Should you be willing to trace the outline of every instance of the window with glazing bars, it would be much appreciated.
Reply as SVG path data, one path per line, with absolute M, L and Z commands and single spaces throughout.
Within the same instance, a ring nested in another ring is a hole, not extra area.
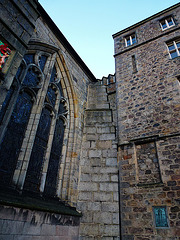
M 126 37 L 125 38 L 125 43 L 126 47 L 130 46 L 136 43 L 137 42 L 135 33 Z
M 171 42 L 167 43 L 167 45 L 170 57 L 172 59 L 180 56 L 180 39 L 176 39 L 178 40 L 175 40 Z
M 160 25 L 163 31 L 164 30 L 165 30 L 174 26 L 175 26 L 175 24 L 173 19 L 170 15 L 170 17 L 168 17 L 164 19 L 163 18 L 160 22 Z

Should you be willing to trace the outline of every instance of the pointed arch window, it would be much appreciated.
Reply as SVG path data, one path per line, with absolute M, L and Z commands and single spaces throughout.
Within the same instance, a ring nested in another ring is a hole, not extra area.
M 63 95 L 62 87 L 60 81 L 58 81 L 56 77 L 55 68 L 54 68 L 52 73 L 51 82 L 54 82 L 58 88 L 60 95 L 60 100 L 56 120 L 56 124 L 53 139 L 49 162 L 47 173 L 45 188 L 45 194 L 47 195 L 56 196 L 56 192 L 58 179 L 58 172 L 60 167 L 61 159 L 61 155 L 62 151 L 65 128 L 65 127 L 67 112 L 65 105 L 66 101 Z
M 39 88 L 40 88 L 39 84 L 42 79 L 42 72 L 38 66 L 33 63 L 34 55 L 27 54 L 29 55 L 25 55 L 24 59 L 18 70 L 14 80 L 16 87 L 15 95 L 13 86 L 9 91 L 5 100 L 3 104 L 3 108 L 1 110 L 1 122 L 6 121 L 7 123 L 3 125 L 3 131 L 1 131 L 0 140 L 0 184 L 3 185 L 5 184 L 8 185 L 11 183 L 12 179 L 16 166 L 22 143 L 24 138 L 32 107 L 36 97 Z M 7 114 L 6 119 L 4 118 L 6 112 Z M 13 98 L 13 101 L 10 100 Z
M 65 100 L 63 96 L 61 84 L 57 77 L 56 67 L 54 66 L 51 76 L 45 99 L 45 103 L 41 115 L 33 147 L 26 176 L 24 187 L 24 191 L 40 192 L 41 180 L 42 173 L 45 162 L 48 164 L 46 178 L 44 187 L 43 187 L 45 195 L 56 196 L 57 183 L 58 177 L 58 173 L 59 169 L 64 136 L 66 116 L 67 112 L 65 106 Z M 47 161 L 46 156 L 48 145 L 51 145 L 51 150 L 50 155 Z M 52 141 L 50 139 L 50 133 L 53 128 L 53 133 L 51 133 Z M 54 130 L 52 124 L 52 119 L 55 124 Z

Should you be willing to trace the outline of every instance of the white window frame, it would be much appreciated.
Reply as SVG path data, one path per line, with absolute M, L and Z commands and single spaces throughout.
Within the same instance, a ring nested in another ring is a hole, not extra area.
M 180 43 L 180 39 L 176 40 L 175 40 L 171 42 L 167 43 L 168 52 L 170 57 L 170 59 L 172 59 L 176 58 L 176 57 L 172 58 L 171 54 L 172 52 L 176 52 L 177 53 L 177 57 L 179 57 L 180 57 L 180 47 L 177 47 L 177 43 Z M 172 50 L 169 50 L 169 46 L 172 45 L 176 48 Z
M 126 47 L 128 47 L 136 43 L 137 41 L 135 33 L 130 35 L 129 35 L 125 37 L 125 43 Z M 129 37 L 130 41 L 130 45 L 127 44 L 127 40 Z M 133 43 L 132 39 L 133 39 L 134 36 L 136 41 L 135 43 Z
M 162 31 L 163 31 L 175 26 L 175 21 L 174 23 L 173 17 L 167 17 L 167 18 L 160 20 L 160 24 Z M 162 21 L 165 21 L 166 27 L 167 28 L 163 28 Z M 173 25 L 169 25 L 169 21 L 166 19 L 170 19 L 172 21 Z

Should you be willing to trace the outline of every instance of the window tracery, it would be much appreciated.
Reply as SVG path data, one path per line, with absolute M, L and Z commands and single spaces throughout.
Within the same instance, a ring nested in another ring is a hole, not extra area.
M 16 75 L 12 86 L 8 92 L 0 112 L 1 116 L 1 122 L 7 122 L 5 131 L 1 133 L 1 137 L 0 146 L 0 184 L 10 184 L 12 180 L 13 175 L 21 148 L 27 126 L 33 105 L 35 99 L 39 88 L 40 79 L 42 78 L 42 73 L 38 66 L 32 63 L 34 57 L 31 53 L 31 55 L 25 55 L 24 59 L 18 70 Z M 11 111 L 9 108 L 9 118 L 5 119 L 5 112 L 8 112 L 8 106 L 11 104 L 15 104 Z M 14 103 L 10 100 L 13 98 L 14 90 L 14 85 L 16 85 L 16 99 L 13 99 Z

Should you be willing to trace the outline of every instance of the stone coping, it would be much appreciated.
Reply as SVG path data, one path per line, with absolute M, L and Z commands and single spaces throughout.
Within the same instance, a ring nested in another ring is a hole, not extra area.
M 78 212 L 75 208 L 68 205 L 61 201 L 57 198 L 41 197 L 42 196 L 31 195 L 27 193 L 21 193 L 21 194 L 14 190 L 10 189 L 8 190 L 0 189 L 0 204 L 3 205 L 10 206 L 32 210 L 42 211 L 51 213 L 55 213 L 65 215 L 80 217 L 82 216 L 82 214 Z

